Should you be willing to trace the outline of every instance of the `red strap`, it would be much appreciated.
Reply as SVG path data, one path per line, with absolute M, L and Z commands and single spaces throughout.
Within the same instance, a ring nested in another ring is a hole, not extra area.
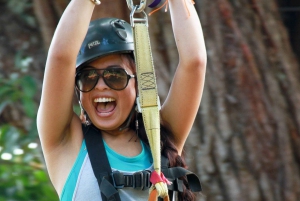
M 159 182 L 162 182 L 168 184 L 166 185 L 170 185 L 172 183 L 166 178 L 165 178 L 164 174 L 161 172 L 160 176 L 156 171 L 153 171 L 151 174 L 150 178 L 150 182 L 154 185 Z

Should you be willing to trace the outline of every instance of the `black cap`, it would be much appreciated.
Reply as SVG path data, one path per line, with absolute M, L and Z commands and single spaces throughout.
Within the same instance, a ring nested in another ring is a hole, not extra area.
M 120 19 L 114 18 L 102 18 L 93 21 L 90 23 L 87 34 L 83 42 L 76 60 L 76 66 L 77 70 L 83 65 L 92 61 L 102 56 L 114 53 L 133 53 L 134 49 L 134 44 L 133 40 L 132 27 L 125 21 Z

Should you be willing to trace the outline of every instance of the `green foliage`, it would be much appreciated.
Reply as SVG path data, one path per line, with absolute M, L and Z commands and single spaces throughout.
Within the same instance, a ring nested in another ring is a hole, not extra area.
M 16 67 L 14 73 L 11 73 L 9 78 L 5 78 L 0 75 L 0 120 L 2 114 L 10 108 L 17 108 L 20 112 L 27 119 L 27 123 L 22 122 L 25 127 L 18 127 L 14 126 L 15 122 L 9 123 L 0 122 L 0 201 L 7 201 L 11 200 L 16 201 L 26 201 L 30 200 L 47 201 L 54 201 L 59 200 L 50 182 L 45 167 L 41 150 L 39 143 L 36 126 L 36 120 L 37 104 L 35 100 L 37 89 L 37 83 L 35 79 L 29 75 L 25 74 L 27 71 L 30 58 L 17 55 L 15 63 Z
M 30 0 L 25 0 L 21 1 L 15 0 L 11 0 L 6 2 L 8 3 L 6 4 L 8 9 L 17 15 L 21 17 L 20 19 L 21 19 L 28 25 L 32 27 L 36 27 L 36 22 L 34 16 L 32 16 L 31 12 L 29 12 L 32 8 L 32 1 Z
M 0 113 L 7 105 L 11 104 L 12 105 L 16 103 L 21 102 L 25 113 L 28 117 L 33 118 L 34 118 L 37 110 L 36 104 L 34 102 L 34 96 L 36 92 L 36 86 L 35 82 L 33 78 L 29 76 L 26 76 L 19 78 L 17 74 L 12 74 L 11 78 L 7 80 L 5 79 L 1 79 L 0 82 L 0 95 L 1 99 L 0 104 Z
M 25 201 L 30 200 L 46 200 L 44 201 L 58 200 L 55 194 L 52 186 L 50 185 L 48 176 L 41 162 L 41 153 L 39 148 L 33 149 L 28 147 L 28 139 L 26 139 L 26 135 L 19 130 L 9 125 L 4 125 L 0 127 L 1 136 L 0 145 L 2 146 L 4 145 L 3 149 L 0 153 L 12 154 L 12 160 L 1 160 L 0 171 L 0 201 L 15 200 Z M 15 152 L 17 149 L 25 152 L 22 154 Z

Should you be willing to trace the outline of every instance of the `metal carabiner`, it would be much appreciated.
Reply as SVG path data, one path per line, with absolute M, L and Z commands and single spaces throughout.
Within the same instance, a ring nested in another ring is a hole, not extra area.
M 135 10 L 135 13 L 138 13 L 143 12 L 146 6 L 146 0 L 140 0 L 140 4 L 138 6 Z M 133 0 L 126 0 L 127 4 L 127 5 L 131 12 L 133 9 L 135 8 L 133 7 L 137 7 L 133 4 Z
M 131 10 L 130 17 L 130 23 L 133 28 L 136 21 L 137 22 L 146 24 L 147 28 L 148 26 L 148 22 L 147 13 L 146 15 L 145 11 L 141 11 L 141 13 L 145 16 L 142 18 L 135 18 L 134 15 L 136 12 L 137 14 L 136 10 L 138 7 L 137 5 L 133 7 L 133 10 Z

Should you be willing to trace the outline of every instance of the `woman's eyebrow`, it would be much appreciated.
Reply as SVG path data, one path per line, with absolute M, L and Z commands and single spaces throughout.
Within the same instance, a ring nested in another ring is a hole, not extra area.
M 121 68 L 126 69 L 120 65 L 110 65 L 104 68 L 97 68 L 93 66 L 89 65 L 85 66 L 81 69 L 84 70 L 93 70 L 91 69 L 98 70 L 103 70 L 113 68 Z
M 106 67 L 107 69 L 110 68 L 122 68 L 126 69 L 120 65 L 110 65 Z
M 81 70 L 85 70 L 96 69 L 95 67 L 90 65 L 88 65 L 84 66 Z

